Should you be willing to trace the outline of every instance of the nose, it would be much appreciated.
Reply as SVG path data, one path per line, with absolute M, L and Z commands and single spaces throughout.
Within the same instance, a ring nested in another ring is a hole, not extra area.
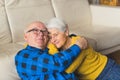
M 57 42 L 56 41 L 55 37 L 53 36 L 52 35 L 50 41 L 53 43 Z

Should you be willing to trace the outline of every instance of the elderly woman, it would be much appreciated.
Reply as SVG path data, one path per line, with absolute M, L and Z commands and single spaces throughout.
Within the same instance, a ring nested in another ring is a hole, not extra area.
M 96 52 L 89 44 L 89 47 L 81 52 L 75 60 L 66 70 L 67 73 L 70 73 L 74 71 L 76 72 L 80 80 L 120 80 L 120 65 L 116 64 L 114 60 L 110 59 L 106 56 L 101 54 L 102 53 Z M 64 50 L 68 48 L 74 44 L 77 39 L 81 37 L 82 36 L 70 35 L 69 36 L 69 32 L 67 24 L 62 20 L 57 18 L 54 18 L 50 20 L 46 25 L 48 29 L 50 38 L 50 42 L 56 46 L 50 45 L 49 46 L 50 51 L 51 49 L 51 54 L 53 54 L 58 51 Z

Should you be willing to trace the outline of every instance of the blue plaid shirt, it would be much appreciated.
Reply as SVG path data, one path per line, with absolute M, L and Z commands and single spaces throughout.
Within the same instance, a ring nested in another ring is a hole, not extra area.
M 15 62 L 17 71 L 19 75 L 22 80 L 77 80 L 77 79 L 74 74 L 75 73 L 72 73 L 68 74 L 63 71 L 72 63 L 72 62 L 75 58 L 80 52 L 81 51 L 79 47 L 76 45 L 74 45 L 68 49 L 64 51 L 58 53 L 54 55 L 52 55 L 48 54 L 48 50 L 47 48 L 44 50 L 39 49 L 34 47 L 32 47 L 28 45 L 25 49 L 19 51 L 15 57 Z

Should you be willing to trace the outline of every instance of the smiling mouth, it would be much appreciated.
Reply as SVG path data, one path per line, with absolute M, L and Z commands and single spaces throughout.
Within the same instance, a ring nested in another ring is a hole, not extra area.
M 60 43 L 58 42 L 53 43 L 56 44 L 56 45 Z

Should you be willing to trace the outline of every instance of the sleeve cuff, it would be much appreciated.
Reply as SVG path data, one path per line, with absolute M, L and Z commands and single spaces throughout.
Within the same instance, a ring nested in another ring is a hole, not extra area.
M 74 50 L 78 52 L 81 52 L 81 48 L 77 45 L 75 44 L 71 46 L 70 49 Z

